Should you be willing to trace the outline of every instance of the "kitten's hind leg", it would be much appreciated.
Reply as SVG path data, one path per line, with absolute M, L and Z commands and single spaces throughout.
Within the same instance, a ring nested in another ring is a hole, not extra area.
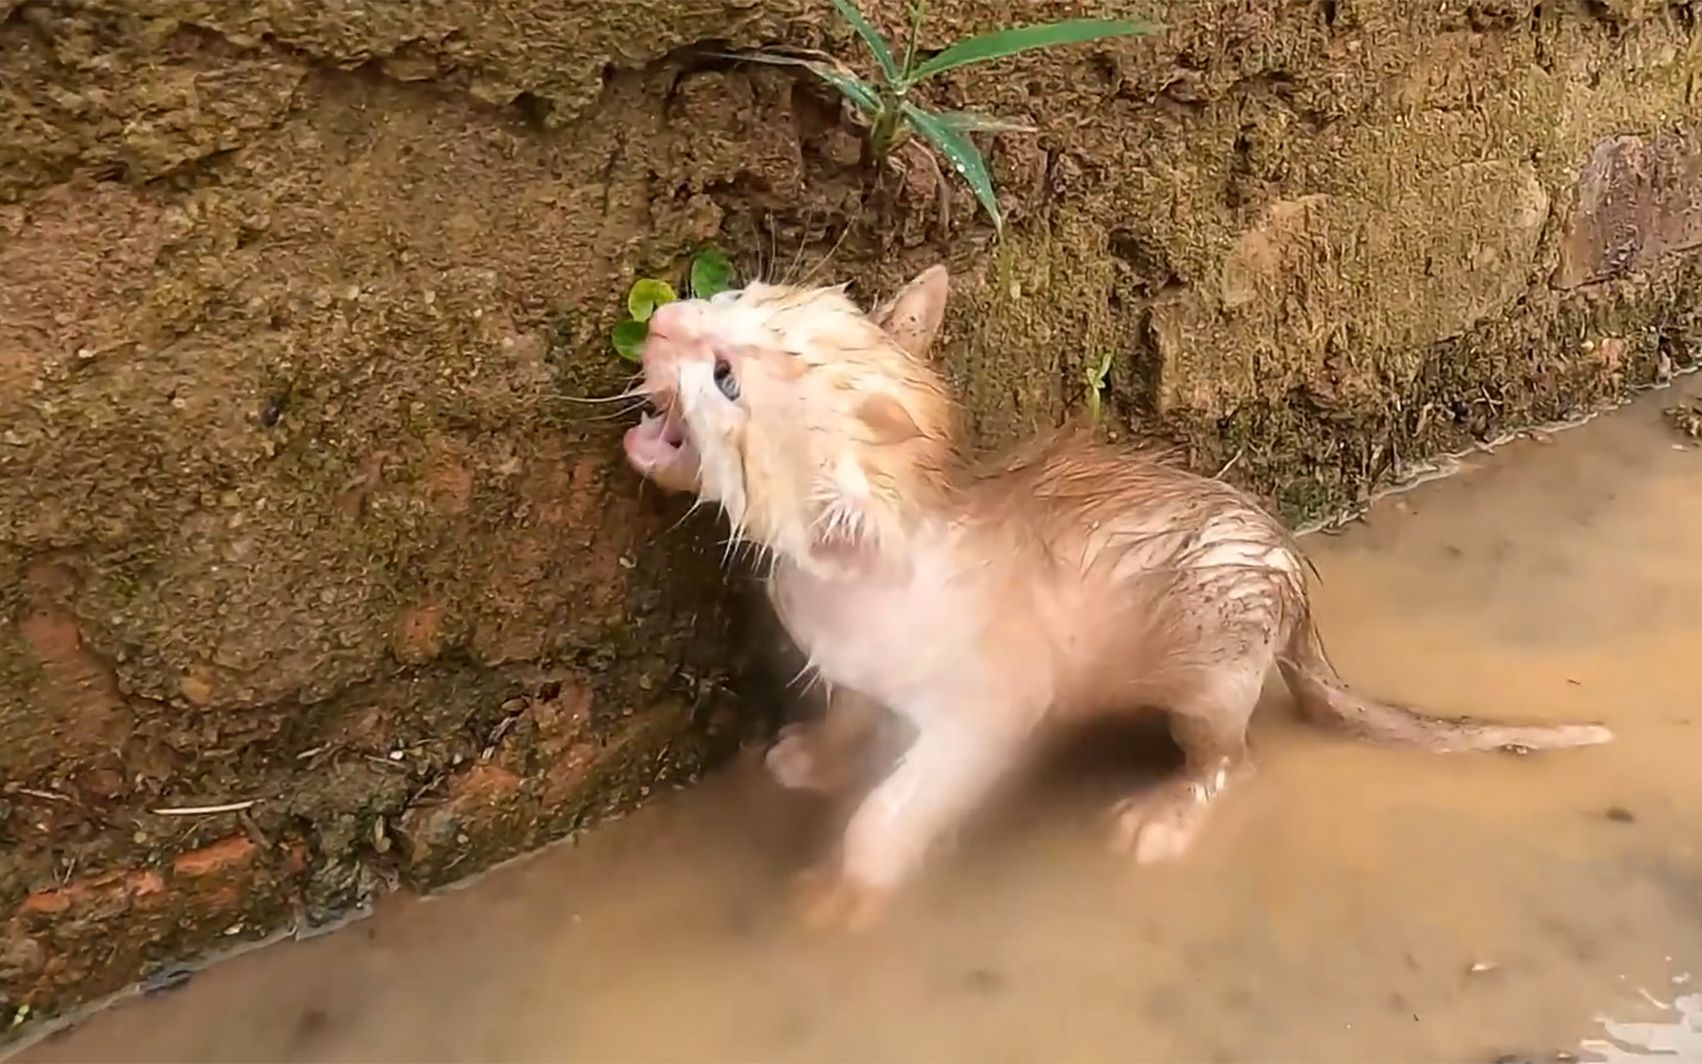
M 1171 733 L 1185 755 L 1182 772 L 1114 805 L 1114 845 L 1143 865 L 1178 858 L 1194 843 L 1220 793 L 1252 770 L 1246 747 L 1246 729 L 1261 692 L 1265 669 L 1250 662 L 1237 662 L 1215 669 L 1180 687 L 1169 706 Z

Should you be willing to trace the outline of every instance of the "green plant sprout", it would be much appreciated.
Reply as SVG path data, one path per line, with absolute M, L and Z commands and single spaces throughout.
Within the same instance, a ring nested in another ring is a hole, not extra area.
M 1101 352 L 1094 361 L 1085 366 L 1083 370 L 1084 395 L 1090 419 L 1093 423 L 1098 423 L 1102 415 L 1102 398 L 1113 362 L 1113 352 L 1108 349 Z
M 907 99 L 911 89 L 922 81 L 951 69 L 1037 49 L 1120 36 L 1150 34 L 1159 28 L 1154 24 L 1123 20 L 1088 19 L 1068 20 L 995 31 L 958 41 L 919 62 L 918 43 L 926 2 L 919 0 L 912 4 L 910 35 L 901 61 L 889 43 L 850 0 L 831 0 L 873 56 L 878 76 L 875 84 L 863 79 L 840 61 L 823 53 L 759 53 L 745 58 L 804 67 L 835 88 L 867 119 L 869 149 L 878 167 L 912 130 L 946 158 L 968 185 L 1001 233 L 1003 218 L 985 159 L 968 135 L 973 132 L 1034 131 L 1029 125 L 973 113 L 929 110 Z
M 674 288 L 668 282 L 653 278 L 640 278 L 632 284 L 627 296 L 628 318 L 617 324 L 611 332 L 612 345 L 621 358 L 634 363 L 640 360 L 648 329 L 647 323 L 657 308 L 679 298 Z M 692 258 L 689 270 L 687 291 L 692 298 L 706 299 L 733 287 L 735 273 L 730 262 L 719 249 L 711 245 L 702 249 Z

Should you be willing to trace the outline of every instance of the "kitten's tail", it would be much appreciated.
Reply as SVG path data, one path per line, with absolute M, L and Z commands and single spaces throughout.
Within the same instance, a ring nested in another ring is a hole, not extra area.
M 1598 724 L 1562 725 L 1558 724 L 1512 725 L 1461 717 L 1446 718 L 1427 715 L 1402 706 L 1367 698 L 1352 692 L 1329 661 L 1309 612 L 1295 627 L 1286 650 L 1278 657 L 1278 667 L 1294 696 L 1301 714 L 1308 720 L 1374 743 L 1448 753 L 1500 750 L 1518 752 L 1594 745 L 1612 741 L 1612 731 Z

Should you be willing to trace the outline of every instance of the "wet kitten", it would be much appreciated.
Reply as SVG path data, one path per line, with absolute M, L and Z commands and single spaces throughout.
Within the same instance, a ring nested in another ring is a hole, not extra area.
M 1371 740 L 1439 751 L 1552 748 L 1606 742 L 1611 734 L 1600 726 L 1518 726 L 1426 716 L 1350 692 L 1327 660 L 1310 616 L 1303 558 L 1285 529 L 1236 489 L 1066 431 L 1049 435 L 989 461 L 970 462 L 960 450 L 956 410 L 925 356 L 943 315 L 949 279 L 935 266 L 867 316 L 837 288 L 805 289 L 762 285 L 658 309 L 644 351 L 644 388 L 659 411 L 626 434 L 630 464 L 660 485 L 719 503 L 738 538 L 760 546 L 769 564 L 768 592 L 785 627 L 835 694 L 825 720 L 788 730 L 769 754 L 770 769 L 787 786 L 834 787 L 846 778 L 841 761 L 860 752 L 883 706 L 914 727 L 915 741 L 855 811 L 820 900 L 823 916 L 856 922 L 917 867 L 930 845 L 971 811 L 1017 762 L 1043 721 L 1162 707 L 1187 761 L 1177 777 L 1119 803 L 1114 837 L 1142 863 L 1177 857 L 1193 842 L 1219 794 L 1247 768 L 1246 727 L 1270 667 L 1279 668 L 1305 716 Z

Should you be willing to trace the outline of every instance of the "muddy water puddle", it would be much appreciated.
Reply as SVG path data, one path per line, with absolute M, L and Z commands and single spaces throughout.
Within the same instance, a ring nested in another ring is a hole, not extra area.
M 1661 421 L 1670 391 L 1545 443 L 1514 444 L 1452 478 L 1379 503 L 1363 523 L 1306 541 L 1322 574 L 1320 616 L 1338 666 L 1357 684 L 1443 711 L 1609 721 L 1621 736 L 1611 747 L 1534 757 L 1443 758 L 1367 748 L 1305 730 L 1274 699 L 1256 729 L 1260 774 L 1229 799 L 1194 855 L 1172 868 L 1135 869 L 1105 849 L 1104 805 L 1152 773 L 1165 755 L 1139 737 L 1098 738 L 986 819 L 872 932 L 854 939 L 806 933 L 789 917 L 788 876 L 820 852 L 832 807 L 778 791 L 751 761 L 561 850 L 555 849 L 436 900 L 389 898 L 372 919 L 319 939 L 264 949 L 222 965 L 171 992 L 135 1000 L 22 1054 L 22 1060 L 902 1060 L 1473 1061 L 1558 1059 L 1702 1061 L 1702 453 Z M 1675 392 L 1702 395 L 1695 377 Z

